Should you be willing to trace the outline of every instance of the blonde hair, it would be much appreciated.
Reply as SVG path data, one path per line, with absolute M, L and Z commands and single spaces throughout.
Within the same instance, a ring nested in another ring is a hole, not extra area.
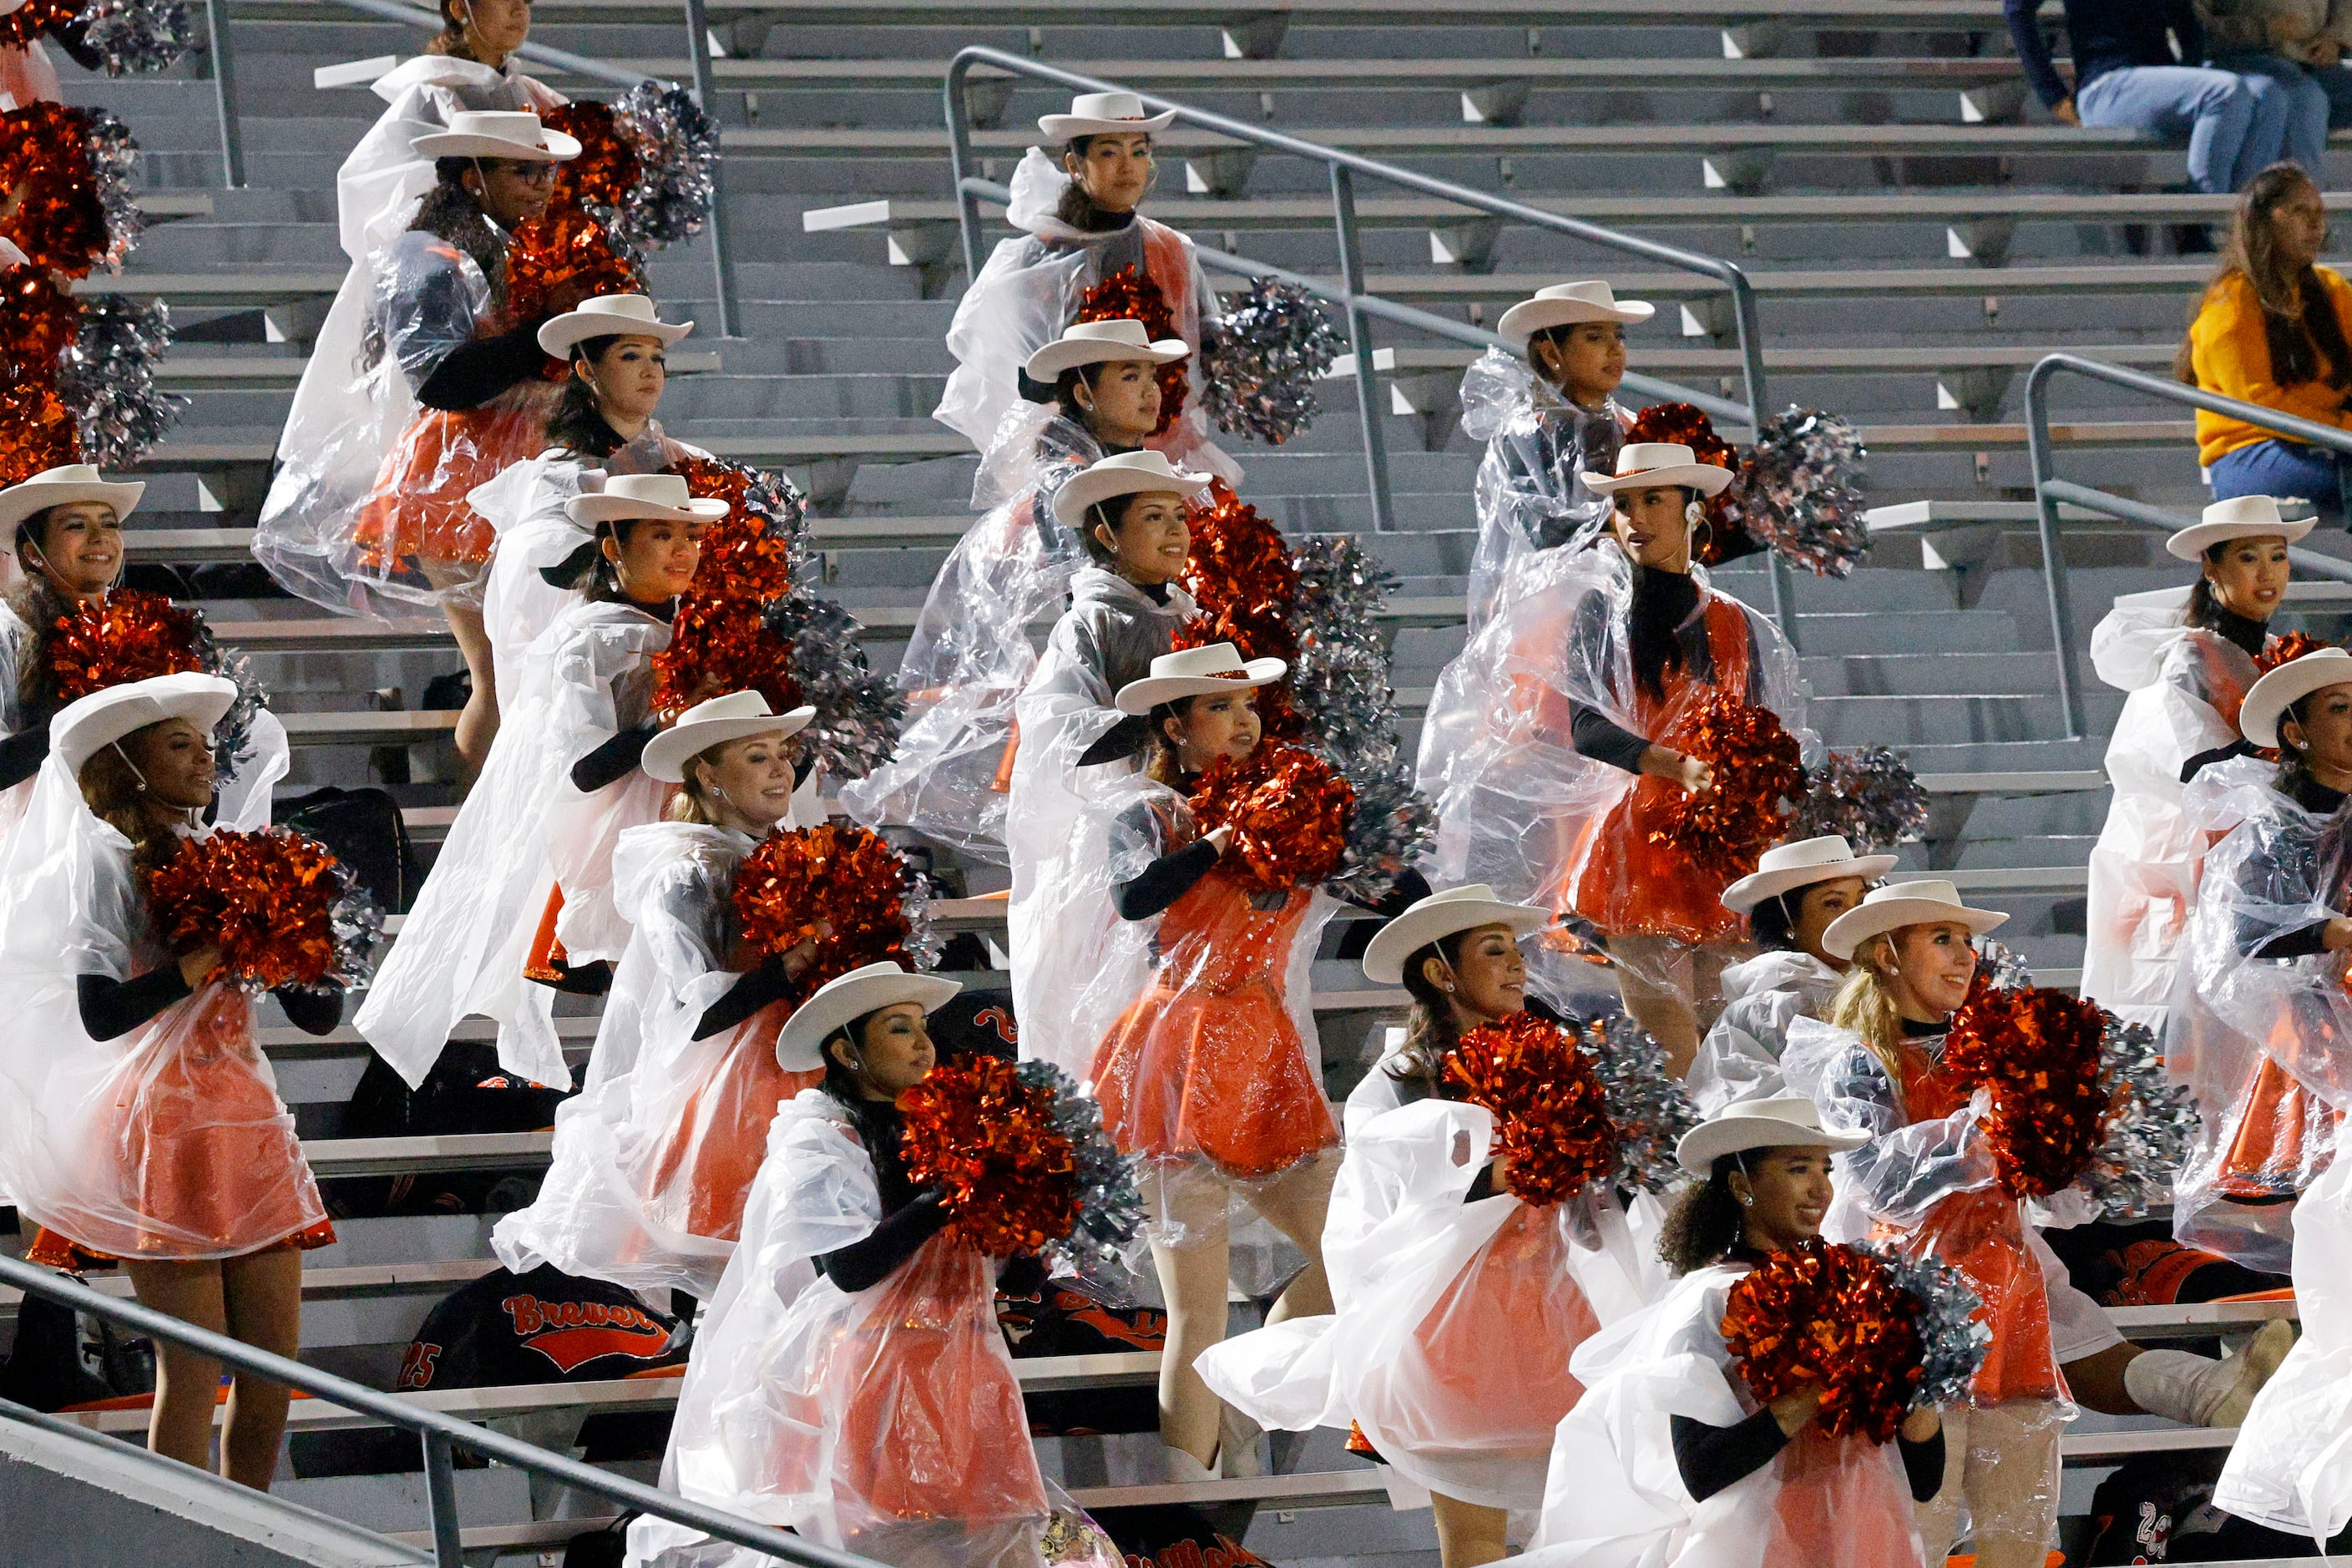
M 1903 1032 L 1901 1015 L 1888 981 L 1895 963 L 1896 932 L 1885 932 L 1870 937 L 1854 951 L 1852 969 L 1831 1002 L 1828 1021 L 1833 1026 L 1853 1032 L 1885 1068 L 1900 1101 L 1903 1083 L 1899 1049 Z
M 681 788 L 667 807 L 666 816 L 669 821 L 712 826 L 719 826 L 716 814 L 708 795 L 709 787 L 698 772 L 703 766 L 715 765 L 719 752 L 733 742 L 720 742 L 692 755 L 681 765 Z

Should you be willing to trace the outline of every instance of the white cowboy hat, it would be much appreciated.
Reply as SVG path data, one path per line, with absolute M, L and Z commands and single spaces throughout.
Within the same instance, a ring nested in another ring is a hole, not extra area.
M 1845 837 L 1831 835 L 1772 847 L 1759 857 L 1757 871 L 1730 884 L 1720 896 L 1722 903 L 1734 912 L 1748 913 L 1761 900 L 1817 883 L 1853 876 L 1874 881 L 1899 863 L 1896 855 L 1855 856 Z
M 1116 693 L 1115 704 L 1122 713 L 1143 716 L 1160 704 L 1185 698 L 1260 687 L 1281 679 L 1287 669 L 1285 661 L 1272 658 L 1244 661 L 1233 643 L 1223 642 L 1154 657 L 1148 676 L 1128 683 Z
M 683 783 L 685 763 L 712 746 L 759 734 L 774 734 L 786 739 L 805 728 L 815 717 L 815 708 L 804 705 L 778 715 L 771 709 L 763 694 L 743 690 L 709 699 L 687 709 L 670 728 L 657 734 L 643 750 L 641 764 L 649 777 L 667 783 Z
M 80 698 L 58 711 L 50 721 L 51 749 L 76 776 L 94 753 L 140 729 L 174 718 L 183 718 L 209 733 L 232 705 L 237 693 L 234 682 L 222 678 L 195 672 L 183 672 L 113 686 Z
M 908 971 L 895 963 L 880 962 L 854 970 L 819 988 L 790 1016 L 780 1031 L 775 1048 L 780 1068 L 788 1072 L 814 1071 L 825 1065 L 822 1048 L 825 1041 L 846 1025 L 881 1008 L 903 1003 L 916 1003 L 929 1015 L 961 990 L 961 983 L 942 976 Z
M 1857 947 L 1867 939 L 1908 926 L 1948 921 L 1964 923 L 1973 934 L 1984 934 L 2007 922 L 2008 913 L 1965 907 L 1953 882 L 1940 879 L 1916 879 L 1885 885 L 1868 893 L 1862 903 L 1841 916 L 1824 931 L 1822 949 L 1840 961 L 1850 960 Z
M 693 499 L 683 476 L 667 473 L 613 475 L 599 492 L 581 494 L 564 502 L 566 514 L 572 521 L 592 527 L 602 522 L 643 519 L 679 521 L 710 521 L 729 515 L 729 503 L 716 498 Z
M 1190 498 L 1207 489 L 1212 476 L 1176 469 L 1162 452 L 1146 448 L 1106 457 L 1067 479 L 1055 498 L 1054 509 L 1056 518 L 1073 530 L 1083 530 L 1087 509 L 1114 497 L 1170 490 Z
M 1068 113 L 1045 115 L 1037 121 L 1042 132 L 1050 139 L 1066 142 L 1078 136 L 1164 130 L 1176 117 L 1173 110 L 1147 118 L 1139 96 L 1126 91 L 1075 95 Z
M 0 538 L 11 534 L 17 525 L 34 514 L 57 506 L 96 501 L 112 507 L 119 522 L 135 509 L 145 488 L 140 481 L 104 481 L 96 467 L 76 463 L 48 469 L 0 491 Z
M 1609 282 L 1593 279 L 1540 288 L 1533 297 L 1512 305 L 1501 315 L 1496 329 L 1500 335 L 1524 344 L 1536 331 L 1584 321 L 1612 321 L 1631 325 L 1650 320 L 1656 308 L 1647 301 L 1616 300 Z
M 659 321 L 653 300 L 641 294 L 619 294 L 588 299 L 572 310 L 546 320 L 539 328 L 535 336 L 541 350 L 552 358 L 565 359 L 581 342 L 605 336 L 651 336 L 668 345 L 677 342 L 695 330 L 693 321 L 672 325 Z
M 2195 561 L 2215 544 L 2239 539 L 2276 535 L 2291 544 L 2307 535 L 2315 525 L 2315 517 L 2293 521 L 2284 521 L 2274 497 L 2250 495 L 2216 501 L 2203 508 L 2202 521 L 2169 535 L 2164 546 L 2168 553 L 2180 560 Z
M 1368 944 L 1361 960 L 1364 974 L 1376 984 L 1392 985 L 1402 983 L 1404 960 L 1423 947 L 1452 934 L 1496 924 L 1508 925 L 1516 935 L 1524 935 L 1551 924 L 1554 916 L 1539 907 L 1499 900 L 1489 885 L 1474 883 L 1434 892 L 1412 904 L 1381 927 Z
M 543 127 L 536 112 L 526 110 L 461 110 L 453 114 L 446 129 L 412 139 L 411 150 L 422 158 L 487 157 L 529 162 L 565 162 L 580 155 L 582 143 L 569 134 Z
M 1735 477 L 1730 469 L 1698 461 L 1692 447 L 1681 443 L 1632 443 L 1620 447 L 1614 476 L 1583 472 L 1580 477 L 1587 489 L 1597 494 L 1611 495 L 1620 490 L 1663 486 L 1685 486 L 1711 498 L 1728 487 Z
M 1073 366 L 1108 362 L 1141 362 L 1162 365 L 1184 358 L 1192 351 L 1182 339 L 1150 341 L 1143 323 L 1129 317 L 1071 325 L 1060 339 L 1038 350 L 1025 364 L 1025 373 L 1034 381 L 1049 384 Z
M 1703 1178 L 1711 1175 L 1715 1161 L 1725 1154 L 1777 1147 L 1816 1147 L 1838 1152 L 1858 1148 L 1870 1140 L 1866 1131 L 1837 1131 L 1822 1129 L 1817 1109 L 1810 1100 L 1792 1096 L 1733 1102 L 1682 1136 L 1676 1146 L 1677 1162 L 1687 1173 Z
M 2298 658 L 2264 673 L 2247 692 L 2240 710 L 2240 729 L 2245 739 L 2259 747 L 2274 748 L 2280 745 L 2279 722 L 2291 704 L 2314 692 L 2334 685 L 2352 683 L 2352 653 L 2331 647 Z

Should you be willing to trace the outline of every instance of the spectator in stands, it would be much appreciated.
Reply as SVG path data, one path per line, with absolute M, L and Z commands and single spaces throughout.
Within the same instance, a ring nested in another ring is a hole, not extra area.
M 1587 543 L 1605 527 L 1611 510 L 1608 500 L 1583 486 L 1581 473 L 1610 471 L 1633 416 L 1614 400 L 1626 369 L 1625 328 L 1650 320 L 1655 308 L 1645 301 L 1616 300 L 1607 281 L 1584 281 L 1548 287 L 1505 310 L 1496 326 L 1501 335 L 1525 344 L 1525 357 L 1492 347 L 1465 374 L 1462 392 L 1465 433 L 1487 444 L 1474 489 L 1479 531 L 1469 582 L 1469 626 L 1474 635 L 1517 578 L 1519 564 L 1530 552 Z
M 10 918 L 0 936 L 0 1183 L 37 1228 L 26 1255 L 34 1262 L 81 1268 L 96 1259 L 121 1259 L 140 1300 L 153 1309 L 284 1357 L 299 1344 L 301 1252 L 335 1240 L 295 1128 L 255 1041 L 255 999 L 225 970 L 219 946 L 177 947 L 152 926 L 142 879 L 198 834 L 215 784 L 210 734 L 237 694 L 230 680 L 187 672 L 124 684 L 80 699 L 59 712 L 28 814 L 0 858 Z M 208 1468 L 222 1368 L 216 1359 L 160 1342 L 150 1447 L 197 1468 Z M 290 1391 L 242 1372 L 233 1375 L 221 1463 L 230 1480 L 266 1489 L 274 1473 Z M 288 987 L 274 993 L 291 1024 L 311 1036 L 331 1032 L 341 1017 L 341 991 Z
M 2352 122 L 2352 74 L 2341 63 L 2346 47 L 2352 45 L 2352 7 L 2343 0 L 2197 0 L 2210 57 L 2207 63 L 2214 68 L 2278 80 L 2290 95 L 2288 127 L 2283 155 L 2320 179 L 2329 127 Z
M 1724 970 L 1719 986 L 1724 1010 L 1706 1034 L 1688 1079 L 1689 1091 L 1702 1114 L 1713 1114 L 1731 1101 L 1771 1098 L 1786 1093 L 1780 1068 L 1790 1023 L 1797 1016 L 1822 1018 L 1851 964 L 1827 952 L 1822 943 L 1827 929 L 1898 863 L 1895 855 L 1854 856 L 1844 837 L 1832 835 L 1774 847 L 1762 854 L 1756 871 L 1724 889 L 1724 907 L 1748 917 L 1750 940 L 1763 952 Z
M 2319 424 L 2352 428 L 2352 285 L 2334 269 L 2315 265 L 2329 235 L 2321 191 L 2307 173 L 2291 163 L 2264 169 L 2241 194 L 2228 245 L 2176 355 L 2175 374 L 2189 385 Z M 2216 500 L 2257 494 L 2306 499 L 2326 521 L 2347 519 L 2347 487 L 2352 469 L 2345 456 L 2230 416 L 2201 410 L 2195 416 L 2200 458 Z
M 2037 19 L 2045 0 L 2002 0 L 2006 20 L 2029 82 L 2056 120 L 2069 125 L 2128 128 L 2168 135 L 2187 134 L 2189 180 L 2199 192 L 2227 195 L 2279 158 L 2285 144 L 2290 104 L 2288 87 L 2274 79 L 2183 64 L 2204 58 L 2204 37 L 2190 0 L 2062 0 L 2074 74 L 2072 88 L 2057 71 Z
M 2240 705 L 2261 672 L 2256 662 L 2270 643 L 2267 627 L 2289 584 L 2288 547 L 2312 531 L 2312 521 L 2284 521 L 2273 497 L 2249 496 L 2214 502 L 2200 523 L 2171 535 L 2165 547 L 2173 557 L 2200 564 L 2195 585 L 2120 596 L 2092 635 L 2092 658 L 2101 679 L 2128 694 L 2105 759 L 2114 793 L 2101 836 L 2089 858 L 2087 934 L 2080 994 L 2126 1019 L 2162 1031 L 2175 986 L 2177 952 L 2212 835 L 2182 810 L 2182 787 L 2207 763 L 2247 750 L 2236 728 Z

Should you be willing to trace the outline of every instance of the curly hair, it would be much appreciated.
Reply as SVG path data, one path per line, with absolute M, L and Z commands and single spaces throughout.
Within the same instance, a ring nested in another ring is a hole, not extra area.
M 1728 1186 L 1730 1173 L 1746 1169 L 1743 1154 L 1732 1152 L 1717 1157 L 1706 1182 L 1686 1186 L 1678 1194 L 1660 1233 L 1659 1256 L 1677 1278 L 1720 1261 L 1743 1241 L 1746 1226 L 1741 1206 Z

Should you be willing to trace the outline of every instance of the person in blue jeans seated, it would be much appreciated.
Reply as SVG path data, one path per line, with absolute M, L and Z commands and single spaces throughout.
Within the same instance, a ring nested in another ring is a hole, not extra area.
M 2321 177 L 2329 126 L 2352 124 L 2352 73 L 2342 63 L 2347 47 L 2352 47 L 2352 5 L 2335 0 L 2199 0 L 2199 14 L 2204 25 L 2209 66 L 2243 75 L 2269 77 L 2280 82 L 2289 95 L 2284 155 L 2316 177 Z
M 2004 15 L 2027 79 L 2054 119 L 2068 125 L 2134 129 L 2168 136 L 2188 135 L 2188 175 L 2196 191 L 2227 195 L 2282 155 L 2291 94 L 2278 79 L 2183 64 L 2204 58 L 2205 37 L 2192 0 L 2062 0 L 2074 77 L 2072 88 L 2057 71 L 2037 18 L 2046 0 L 2003 0 Z

